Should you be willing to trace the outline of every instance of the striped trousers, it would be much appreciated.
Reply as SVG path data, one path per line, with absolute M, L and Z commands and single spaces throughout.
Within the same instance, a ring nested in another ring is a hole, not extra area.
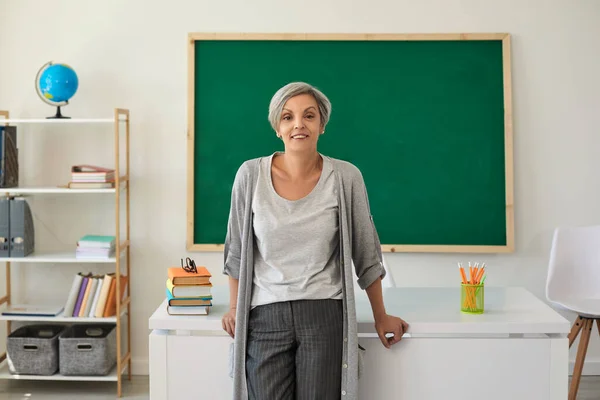
M 343 338 L 343 308 L 341 300 L 323 299 L 325 300 L 301 300 L 276 303 L 258 306 L 252 309 L 249 316 L 246 367 L 249 400 L 329 400 L 340 399 Z

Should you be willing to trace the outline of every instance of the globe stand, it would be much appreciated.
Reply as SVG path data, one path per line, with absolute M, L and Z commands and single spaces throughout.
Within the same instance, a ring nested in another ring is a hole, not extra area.
M 55 115 L 53 116 L 47 117 L 47 119 L 69 119 L 72 117 L 64 116 L 61 113 L 61 106 L 57 106 L 57 111 Z

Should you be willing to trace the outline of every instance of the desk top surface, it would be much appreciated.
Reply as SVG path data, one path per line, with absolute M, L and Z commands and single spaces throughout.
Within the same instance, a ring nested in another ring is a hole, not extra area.
M 485 313 L 478 315 L 463 314 L 460 310 L 460 287 L 394 287 L 384 289 L 384 302 L 388 313 L 402 318 L 410 324 L 408 333 L 416 335 L 507 334 L 564 334 L 570 331 L 570 322 L 527 290 L 520 287 L 485 287 Z M 213 306 L 208 316 L 170 316 L 166 310 L 166 300 L 161 303 L 149 320 L 149 329 L 211 331 L 218 333 L 226 333 L 222 330 L 221 319 L 228 308 L 228 286 L 214 286 L 213 291 Z M 359 334 L 370 334 L 375 332 L 370 304 L 364 291 L 356 291 L 356 305 Z

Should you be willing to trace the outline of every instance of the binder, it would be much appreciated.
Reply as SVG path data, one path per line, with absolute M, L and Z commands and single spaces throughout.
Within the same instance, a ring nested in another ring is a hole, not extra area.
M 9 257 L 10 253 L 10 246 L 9 242 L 10 238 L 10 198 L 5 197 L 0 199 L 0 257 Z
M 19 178 L 18 154 L 17 143 L 17 130 L 15 126 L 0 126 L 0 187 L 6 188 L 18 186 Z
M 10 257 L 25 257 L 32 253 L 34 249 L 34 230 L 32 214 L 29 205 L 24 198 L 15 197 L 11 200 L 9 208 L 9 241 L 10 245 L 9 254 Z

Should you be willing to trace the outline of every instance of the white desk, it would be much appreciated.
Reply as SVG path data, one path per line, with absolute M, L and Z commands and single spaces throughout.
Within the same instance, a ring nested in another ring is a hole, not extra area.
M 569 322 L 523 288 L 485 288 L 485 313 L 481 315 L 462 314 L 459 309 L 460 295 L 459 288 L 384 288 L 384 299 L 388 313 L 402 317 L 411 325 L 402 342 L 386 350 L 375 334 L 370 306 L 363 291 L 357 299 L 357 313 L 359 325 L 359 342 L 366 349 L 364 374 L 360 381 L 360 399 L 399 399 L 498 400 L 502 399 L 555 400 L 568 398 L 568 342 Z M 230 399 L 232 395 L 232 382 L 228 375 L 228 351 L 232 339 L 221 329 L 221 317 L 227 309 L 228 291 L 227 287 L 214 287 L 214 307 L 209 316 L 169 316 L 163 302 L 149 320 L 150 336 L 150 398 L 154 400 L 191 398 L 204 399 Z

